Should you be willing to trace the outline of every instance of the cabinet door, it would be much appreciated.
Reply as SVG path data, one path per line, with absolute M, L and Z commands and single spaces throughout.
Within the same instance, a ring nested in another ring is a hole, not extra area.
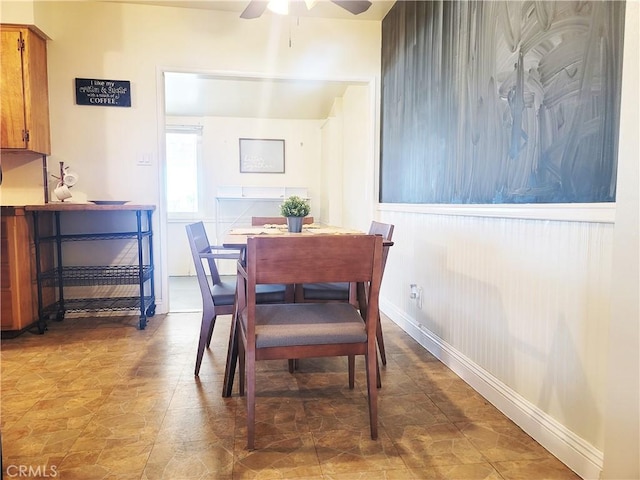
M 22 212 L 20 215 L 10 216 L 4 216 L 0 219 L 1 259 L 0 263 L 2 276 L 1 283 L 1 330 L 20 330 L 33 323 L 36 315 L 37 301 L 34 303 L 32 283 L 30 250 L 29 229 L 26 216 Z
M 0 78 L 1 118 L 1 148 L 26 148 L 26 142 L 24 136 L 26 130 L 25 117 L 25 100 L 23 90 L 22 51 L 22 33 L 18 30 L 6 29 L 2 28 L 0 32 L 1 36 L 0 54 L 1 58 Z
M 47 54 L 46 40 L 30 29 L 26 29 L 23 33 L 25 41 L 25 49 L 23 53 L 23 70 L 25 101 L 25 114 L 26 124 L 29 131 L 29 139 L 27 143 L 27 150 L 47 155 L 51 153 L 50 144 L 49 110 L 48 97 Z
M 27 27 L 11 26 L 2 26 L 1 37 L 1 62 L 0 89 L 2 100 L 2 123 L 1 148 L 16 149 L 46 154 L 50 154 L 50 142 L 46 45 L 46 40 L 36 32 Z

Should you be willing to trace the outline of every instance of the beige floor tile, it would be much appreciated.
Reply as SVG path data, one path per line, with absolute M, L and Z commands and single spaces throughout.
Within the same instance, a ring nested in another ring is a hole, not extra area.
M 313 433 L 316 448 L 322 471 L 326 475 L 371 472 L 382 470 L 393 470 L 406 468 L 394 444 L 384 431 L 379 431 L 377 440 L 372 440 L 369 429 L 356 431 L 352 430 L 326 430 Z
M 81 434 L 82 429 L 69 429 L 62 426 L 48 424 L 41 429 L 36 425 L 41 431 L 34 432 L 30 425 L 26 424 L 22 424 L 2 431 L 3 455 L 9 457 L 18 457 L 48 455 L 58 455 L 69 450 Z
M 1 396 L 1 412 L 0 425 L 4 431 L 8 424 L 9 425 L 16 422 L 26 414 L 39 400 L 38 396 L 31 396 L 16 392 L 12 392 L 8 389 L 2 389 Z
M 344 372 L 312 373 L 297 372 L 294 374 L 297 385 L 298 393 L 300 397 L 305 398 L 320 399 L 318 398 L 338 399 L 342 398 L 347 400 L 351 399 L 358 400 L 366 399 L 367 394 L 365 377 L 358 374 L 358 367 L 356 367 L 355 385 L 353 389 L 349 389 L 348 378 L 348 372 L 345 366 Z
M 474 464 L 486 462 L 485 458 L 461 432 L 452 424 L 444 423 L 430 426 L 414 425 L 391 427 L 385 427 L 397 448 L 400 455 L 406 465 L 412 468 L 421 468 L 447 465 Z
M 241 435 L 236 438 L 236 444 L 233 479 L 274 479 L 314 477 L 319 477 L 322 473 L 311 433 L 301 434 L 285 432 L 278 432 L 275 436 L 265 432 L 256 437 L 256 450 L 252 451 L 245 450 L 246 442 L 246 435 Z
M 272 436 L 276 437 L 280 434 L 292 434 L 297 435 L 308 434 L 310 430 L 309 421 L 305 413 L 304 405 L 302 400 L 296 398 L 278 397 L 259 397 L 256 399 L 255 416 L 256 421 L 255 423 L 256 439 L 265 436 Z M 246 397 L 239 400 L 236 418 L 236 436 L 245 439 L 246 444 L 247 421 L 246 408 Z
M 323 474 L 323 480 L 408 480 L 406 479 L 415 480 L 420 480 L 424 477 L 416 476 L 411 470 L 404 468 L 400 469 L 384 470 L 331 474 Z
M 543 460 L 523 460 L 507 462 L 500 462 L 494 463 L 494 466 L 505 480 L 578 480 L 581 478 L 556 459 L 551 457 Z
M 61 463 L 59 469 L 59 477 L 65 480 L 70 479 L 87 480 L 108 478 L 129 479 L 140 478 L 149 457 L 152 447 L 151 445 L 133 447 L 128 445 L 122 445 L 98 450 L 77 452 L 68 454 Z
M 411 471 L 415 478 L 421 480 L 503 480 L 499 473 L 488 463 L 475 463 L 471 464 L 444 465 L 420 469 L 412 469 Z
M 199 441 L 191 442 L 169 443 L 156 443 L 152 450 L 144 471 L 143 479 L 154 480 L 199 479 L 212 479 L 231 480 L 234 460 L 233 441 L 225 442 Z
M 541 459 L 548 458 L 550 454 L 516 425 L 507 419 L 501 422 L 485 423 L 476 422 L 472 423 L 461 423 L 455 424 L 459 429 L 484 456 L 491 462 L 514 460 Z
M 385 384 L 384 390 L 380 396 L 378 404 L 380 421 L 384 426 L 395 427 L 403 425 L 410 425 L 419 424 L 423 426 L 449 422 L 447 418 L 442 412 L 431 400 L 425 393 L 409 393 L 401 395 L 386 395 L 388 388 Z
M 228 414 L 235 414 L 237 397 L 224 398 L 221 396 L 223 384 L 223 379 L 216 377 L 212 379 L 205 380 L 191 375 L 189 379 L 183 379 L 178 382 L 172 395 L 168 407 L 169 410 L 185 408 L 199 408 L 203 407 L 216 408 Z
M 360 397 L 353 399 L 344 398 L 340 397 L 332 399 L 323 397 L 315 399 L 308 399 L 304 401 L 304 409 L 309 422 L 310 429 L 315 432 L 339 430 L 369 431 L 369 418 L 368 403 L 366 397 Z
M 225 442 L 232 445 L 235 427 L 235 409 L 229 413 L 221 410 L 204 408 L 192 408 L 167 410 L 156 438 L 156 443 L 202 442 Z
M 472 421 L 489 423 L 490 422 L 502 423 L 505 417 L 499 410 L 475 392 L 469 392 L 463 393 L 450 391 L 429 394 L 429 396 L 434 403 L 447 417 L 452 422 L 467 422 Z M 466 390 L 462 388 L 458 390 Z
M 115 414 L 98 414 L 94 416 L 73 445 L 71 451 L 91 450 L 109 448 L 120 445 L 127 445 L 132 448 L 143 447 L 153 444 L 159 432 L 163 417 L 156 412 L 144 413 L 132 412 Z

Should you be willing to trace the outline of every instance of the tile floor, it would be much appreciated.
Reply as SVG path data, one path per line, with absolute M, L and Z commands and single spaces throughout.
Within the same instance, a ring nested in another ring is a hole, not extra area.
M 206 354 L 199 379 L 192 376 L 200 315 L 188 312 L 154 316 L 145 331 L 137 330 L 137 317 L 68 319 L 52 323 L 44 335 L 26 333 L 14 339 L 2 340 L 1 361 L 2 384 L 1 421 L 5 478 L 16 477 L 21 467 L 31 478 L 171 480 L 190 479 L 368 479 L 575 479 L 579 478 L 486 401 L 388 319 L 382 319 L 389 364 L 383 369 L 379 405 L 379 441 L 370 440 L 363 363 L 359 359 L 356 389 L 348 390 L 345 359 L 302 360 L 298 372 L 289 375 L 285 362 L 264 362 L 258 377 L 257 422 L 257 451 L 246 451 L 245 403 L 235 389 L 233 398 L 223 399 L 221 393 L 229 317 L 219 317 L 211 349 Z

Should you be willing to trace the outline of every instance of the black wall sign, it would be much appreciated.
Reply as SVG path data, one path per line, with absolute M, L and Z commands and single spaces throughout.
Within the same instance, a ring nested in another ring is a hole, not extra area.
M 76 104 L 81 105 L 108 106 L 131 107 L 131 96 L 130 81 L 75 78 L 76 98 Z

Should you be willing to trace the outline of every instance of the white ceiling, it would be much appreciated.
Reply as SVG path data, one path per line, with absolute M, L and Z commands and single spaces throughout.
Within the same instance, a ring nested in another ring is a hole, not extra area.
M 165 111 L 168 116 L 215 116 L 255 118 L 306 119 L 327 119 L 336 97 L 341 97 L 348 85 L 353 83 L 337 82 L 250 78 L 217 77 L 195 73 L 165 73 Z M 328 0 L 319 0 L 311 10 L 307 10 L 304 1 L 290 1 L 290 15 L 349 20 L 381 21 L 396 1 L 373 0 L 371 7 L 365 12 L 356 16 Z M 190 8 L 230 12 L 236 12 L 239 16 L 248 4 L 250 0 L 202 1 L 176 0 L 105 0 L 114 2 L 144 4 L 156 6 Z M 276 15 L 267 10 L 263 15 Z
M 366 20 L 381 21 L 395 2 L 387 0 L 372 0 L 372 6 L 366 11 L 356 16 L 328 0 L 318 0 L 311 10 L 308 10 L 303 0 L 289 0 L 289 15 L 300 17 L 330 18 L 352 20 Z M 239 16 L 249 3 L 249 0 L 130 0 L 102 0 L 119 3 L 126 3 L 173 7 L 236 12 Z M 263 15 L 275 15 L 267 9 Z
M 342 96 L 347 86 L 355 83 L 319 81 L 247 78 L 215 77 L 190 73 L 171 73 L 165 73 L 165 111 L 168 116 L 211 116 L 255 118 L 304 119 L 324 119 L 328 117 L 335 99 Z

